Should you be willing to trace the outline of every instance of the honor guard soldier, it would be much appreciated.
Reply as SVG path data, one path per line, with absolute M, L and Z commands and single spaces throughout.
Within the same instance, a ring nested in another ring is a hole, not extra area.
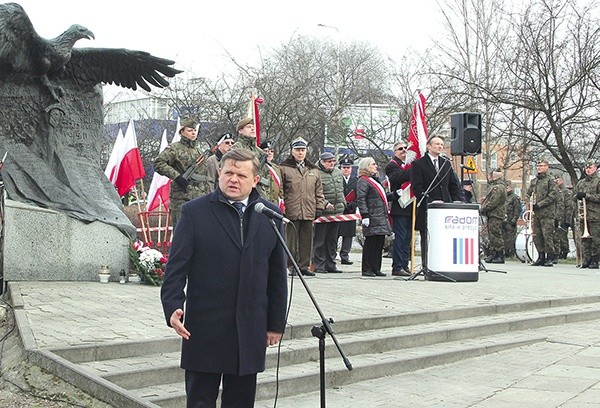
M 515 248 L 517 233 L 517 224 L 518 220 L 521 216 L 521 211 L 522 211 L 520 198 L 514 193 L 514 188 L 510 180 L 505 180 L 504 182 L 506 186 L 506 216 L 503 225 L 503 230 L 504 252 L 506 257 L 511 257 L 515 255 L 516 247 Z
M 192 119 L 182 119 L 179 132 L 181 139 L 164 149 L 154 161 L 154 169 L 160 174 L 170 178 L 175 183 L 171 183 L 169 207 L 173 228 L 176 226 L 182 205 L 190 200 L 208 193 L 213 190 L 208 182 L 207 173 L 206 158 L 202 151 L 197 145 L 197 123 Z
M 527 192 L 527 196 L 530 200 L 533 211 L 533 237 L 534 243 L 539 255 L 538 259 L 530 265 L 532 266 L 544 266 L 551 267 L 556 256 L 554 243 L 555 223 L 556 202 L 558 195 L 558 191 L 552 177 L 548 175 L 549 164 L 546 159 L 540 158 L 536 164 L 537 178 L 533 179 Z
M 238 134 L 238 138 L 232 149 L 242 148 L 254 152 L 259 160 L 260 166 L 260 181 L 256 188 L 262 198 L 268 199 L 269 195 L 271 180 L 271 176 L 269 172 L 268 165 L 266 164 L 267 156 L 262 149 L 257 146 L 257 140 L 256 131 L 253 118 L 246 118 L 239 121 L 236 127 Z
M 504 252 L 504 244 L 502 230 L 502 224 L 504 220 L 506 212 L 506 187 L 502 180 L 502 173 L 499 169 L 492 172 L 491 179 L 488 183 L 490 189 L 481 204 L 481 214 L 487 217 L 487 228 L 490 247 L 490 253 L 485 261 L 489 263 L 505 263 Z
M 268 165 L 269 174 L 271 178 L 269 192 L 268 190 L 267 200 L 279 206 L 283 213 L 284 212 L 283 199 L 283 194 L 281 186 L 281 173 L 279 165 L 273 161 L 275 152 L 271 141 L 265 141 L 261 143 L 260 147 L 266 155 L 266 165 Z
M 221 159 L 226 152 L 230 151 L 234 143 L 234 139 L 232 133 L 224 133 L 219 139 L 216 144 L 215 154 L 210 156 L 206 161 L 207 167 L 208 181 L 212 192 L 218 185 L 218 172 Z

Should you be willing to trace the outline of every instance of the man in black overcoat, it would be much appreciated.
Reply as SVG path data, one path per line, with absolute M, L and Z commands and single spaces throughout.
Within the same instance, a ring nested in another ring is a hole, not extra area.
M 422 267 L 427 274 L 427 247 L 428 243 L 427 234 L 427 203 L 456 202 L 462 202 L 463 200 L 460 181 L 453 170 L 449 159 L 442 154 L 444 149 L 444 141 L 442 137 L 436 136 L 431 136 L 427 142 L 427 153 L 412 163 L 410 176 L 412 189 L 418 204 L 416 222 L 416 229 L 420 231 Z
M 215 407 L 221 380 L 223 380 L 222 407 L 252 407 L 254 403 L 257 373 L 265 370 L 266 346 L 278 344 L 284 331 L 287 294 L 286 258 L 284 250 L 266 216 L 252 209 L 258 202 L 278 213 L 278 207 L 260 197 L 255 188 L 259 180 L 259 163 L 254 153 L 243 149 L 235 149 L 225 154 L 221 160 L 218 187 L 214 192 L 184 204 L 174 235 L 161 293 L 161 298 L 167 323 L 183 338 L 182 345 L 181 367 L 185 370 L 187 407 Z

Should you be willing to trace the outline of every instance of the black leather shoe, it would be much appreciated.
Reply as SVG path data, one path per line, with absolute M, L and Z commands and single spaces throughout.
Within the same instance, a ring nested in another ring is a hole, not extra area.
M 392 273 L 393 276 L 411 276 L 411 275 L 406 269 L 402 268 L 398 270 L 393 270 Z
M 369 277 L 375 277 L 376 275 L 375 273 L 371 272 L 362 272 L 362 276 Z
M 386 276 L 386 274 L 380 271 L 376 271 L 375 273 L 374 271 L 374 275 L 380 277 Z
M 341 264 L 346 265 L 351 265 L 355 262 L 348 260 L 341 260 Z
M 302 275 L 305 276 L 315 276 L 315 273 L 312 272 L 308 270 L 301 270 Z
M 325 274 L 329 272 L 325 270 L 324 270 L 317 269 L 313 271 L 316 273 L 318 273 Z
M 343 271 L 336 268 L 332 270 L 328 270 L 325 272 L 330 273 L 342 273 Z

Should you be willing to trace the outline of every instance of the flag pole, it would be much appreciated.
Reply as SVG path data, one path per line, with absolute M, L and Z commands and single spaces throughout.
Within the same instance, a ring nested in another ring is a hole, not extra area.
M 138 209 L 138 217 L 140 221 L 142 232 L 142 233 L 145 243 L 149 243 L 151 241 L 149 241 L 146 229 L 145 221 L 144 220 L 144 216 L 140 202 L 137 186 L 138 185 L 136 185 L 133 190 L 135 195 L 136 200 Z M 142 187 L 143 189 L 143 185 L 142 183 Z
M 411 275 L 414 274 L 414 269 L 415 247 L 415 236 L 416 214 L 416 200 L 412 200 L 412 219 L 411 224 L 412 222 L 411 229 L 412 227 L 411 242 Z

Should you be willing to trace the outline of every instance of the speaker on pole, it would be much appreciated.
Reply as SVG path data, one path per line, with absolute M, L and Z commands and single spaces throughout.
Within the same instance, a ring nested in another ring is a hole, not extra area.
M 477 113 L 463 112 L 451 114 L 451 155 L 455 156 L 458 155 L 462 156 L 467 155 L 476 155 L 481 153 L 481 131 L 482 127 L 481 118 L 481 114 Z

